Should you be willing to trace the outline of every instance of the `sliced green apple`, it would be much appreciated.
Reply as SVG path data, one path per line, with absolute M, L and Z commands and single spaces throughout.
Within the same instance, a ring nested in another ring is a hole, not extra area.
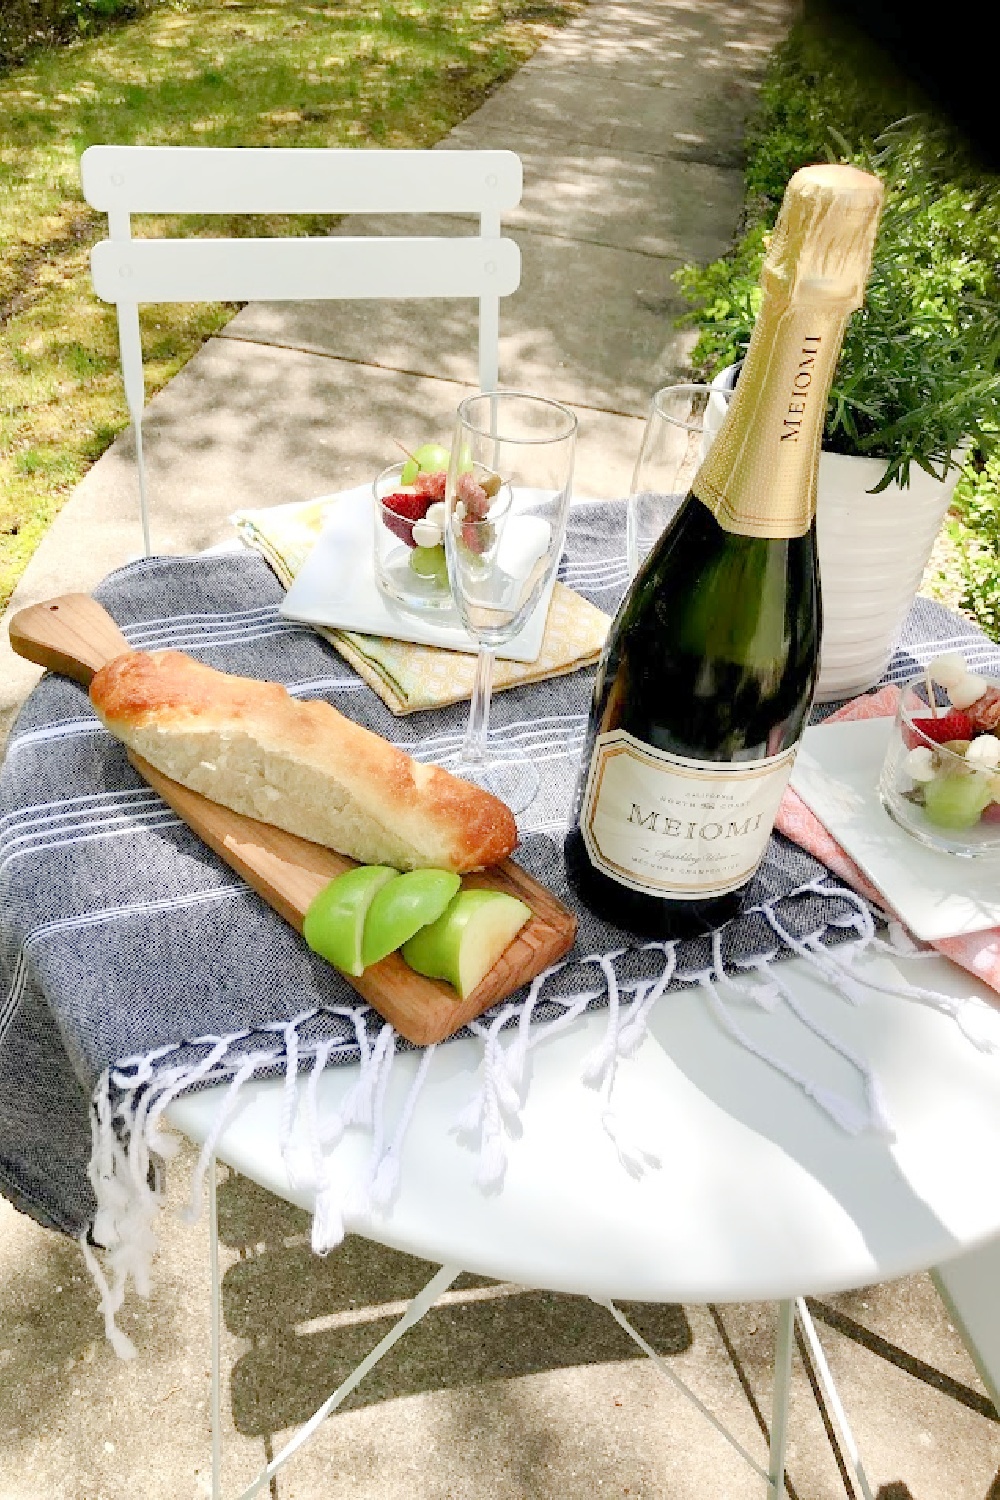
M 525 903 L 503 892 L 485 889 L 468 889 L 460 892 L 437 920 L 419 930 L 403 945 L 402 956 L 409 966 L 426 977 L 442 979 L 451 984 L 463 1000 L 474 990 L 531 917 L 531 910 Z
M 303 934 L 308 946 L 343 972 L 357 976 L 363 972 L 362 938 L 366 917 L 376 894 L 388 884 L 401 878 L 397 870 L 385 866 L 360 866 L 338 876 L 320 891 L 309 906 L 304 919 Z
M 368 910 L 362 938 L 362 958 L 365 969 L 405 944 L 424 925 L 435 922 L 461 887 L 458 874 L 438 869 L 419 869 L 404 873 L 376 893 Z
M 412 485 L 420 472 L 434 473 L 447 470 L 450 462 L 450 451 L 438 443 L 429 443 L 420 446 L 410 455 L 408 460 L 403 466 L 400 476 L 401 485 Z

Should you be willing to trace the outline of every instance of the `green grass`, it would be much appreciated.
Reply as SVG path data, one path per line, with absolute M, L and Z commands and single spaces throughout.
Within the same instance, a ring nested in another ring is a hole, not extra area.
M 311 5 L 292 0 L 161 0 L 145 17 L 62 46 L 37 50 L 0 81 L 0 610 L 67 494 L 128 421 L 119 374 L 114 309 L 97 302 L 89 285 L 88 250 L 106 231 L 106 220 L 85 205 L 79 187 L 79 156 L 91 143 L 425 148 L 438 140 L 528 58 L 549 28 L 577 12 L 582 0 L 480 0 L 332 0 Z M 142 309 L 147 394 L 158 391 L 235 311 L 233 305 L 167 305 Z M 216 218 L 179 221 L 185 233 L 322 233 L 330 221 L 315 219 L 222 220 Z M 142 234 L 164 233 L 169 222 L 142 220 Z
M 1000 451 L 996 451 L 981 465 L 970 465 L 959 484 L 944 530 L 941 571 L 930 582 L 929 593 L 970 614 L 994 640 L 1000 641 Z

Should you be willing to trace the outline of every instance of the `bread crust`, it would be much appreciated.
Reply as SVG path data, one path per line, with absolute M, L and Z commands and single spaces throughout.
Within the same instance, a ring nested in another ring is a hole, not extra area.
M 489 867 L 509 855 L 518 842 L 515 818 L 501 800 L 435 766 L 422 764 L 321 701 L 297 702 L 281 685 L 224 674 L 176 651 L 131 652 L 115 659 L 96 672 L 90 688 L 91 701 L 106 728 L 164 774 L 234 810 L 274 824 L 367 863 L 387 863 L 399 868 L 439 867 L 464 873 Z

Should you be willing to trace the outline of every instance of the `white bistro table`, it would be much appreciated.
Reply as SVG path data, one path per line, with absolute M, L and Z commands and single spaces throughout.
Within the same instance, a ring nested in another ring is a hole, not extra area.
M 824 1382 L 828 1374 L 803 1299 L 956 1264 L 1000 1233 L 1000 1055 L 976 1047 L 955 1020 L 913 999 L 870 992 L 866 1004 L 850 1005 L 798 958 L 781 965 L 800 1005 L 872 1064 L 883 1091 L 894 1133 L 849 1135 L 793 1085 L 724 1033 L 698 988 L 669 992 L 656 1004 L 646 1038 L 634 1056 L 620 1063 L 613 1103 L 616 1127 L 641 1149 L 644 1170 L 627 1171 L 604 1121 L 600 1094 L 580 1081 L 584 1060 L 604 1035 L 608 1013 L 594 1010 L 536 1045 L 529 1054 L 521 1134 L 509 1142 L 508 1166 L 499 1190 L 485 1191 L 475 1184 L 477 1157 L 451 1128 L 476 1088 L 482 1044 L 462 1037 L 437 1048 L 405 1136 L 398 1189 L 386 1211 L 347 1219 L 349 1230 L 443 1266 L 384 1341 L 244 1494 L 254 1492 L 463 1269 L 528 1286 L 591 1296 L 620 1318 L 613 1299 L 685 1303 L 773 1300 L 781 1303 L 775 1359 L 775 1394 L 768 1470 L 752 1460 L 772 1500 L 784 1493 L 784 1447 L 794 1316 L 798 1313 Z M 278 1146 L 283 1083 L 249 1082 L 215 1148 L 218 1158 L 290 1202 L 312 1209 L 311 1193 L 289 1182 Z M 747 1033 L 812 1079 L 861 1096 L 860 1074 L 781 1007 L 739 1015 Z M 943 958 L 908 959 L 868 953 L 858 961 L 860 974 L 990 1001 L 997 996 Z M 172 1124 L 197 1143 L 208 1139 L 222 1089 L 181 1097 L 168 1110 Z M 364 1135 L 349 1131 L 331 1156 L 332 1175 L 347 1185 L 364 1165 L 370 1144 Z M 420 1054 L 398 1056 L 387 1101 L 389 1122 L 399 1113 Z M 319 1082 L 323 1110 L 335 1108 L 358 1076 L 355 1067 L 333 1067 Z M 213 1262 L 215 1484 L 219 1485 L 218 1266 Z M 871 1493 L 833 1386 L 829 1392 L 865 1496 Z M 217 1255 L 213 1171 L 209 1173 L 213 1258 Z

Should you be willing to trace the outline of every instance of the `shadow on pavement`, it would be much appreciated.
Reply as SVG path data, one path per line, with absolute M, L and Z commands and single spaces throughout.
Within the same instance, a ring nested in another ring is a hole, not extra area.
M 230 1371 L 232 1413 L 238 1432 L 260 1437 L 306 1420 L 396 1323 L 407 1301 L 430 1279 L 435 1266 L 352 1235 L 326 1259 L 315 1257 L 308 1242 L 308 1216 L 233 1174 L 218 1190 L 220 1238 L 242 1256 L 222 1278 L 223 1315 L 227 1329 L 251 1343 Z M 463 1274 L 440 1304 L 400 1341 L 343 1404 L 346 1410 L 428 1391 L 469 1387 L 553 1369 L 645 1358 L 602 1308 L 583 1298 L 536 1290 L 509 1290 L 483 1277 Z M 692 1332 L 683 1309 L 674 1305 L 622 1304 L 627 1316 L 650 1343 L 664 1355 L 678 1355 L 692 1346 Z
M 1000 1421 L 997 1411 L 989 1397 L 958 1381 L 875 1333 L 843 1312 L 813 1298 L 806 1298 L 807 1304 L 813 1317 L 920 1380 L 992 1421 Z M 901 1493 L 900 1497 L 886 1496 L 882 1500 L 905 1500 Z

